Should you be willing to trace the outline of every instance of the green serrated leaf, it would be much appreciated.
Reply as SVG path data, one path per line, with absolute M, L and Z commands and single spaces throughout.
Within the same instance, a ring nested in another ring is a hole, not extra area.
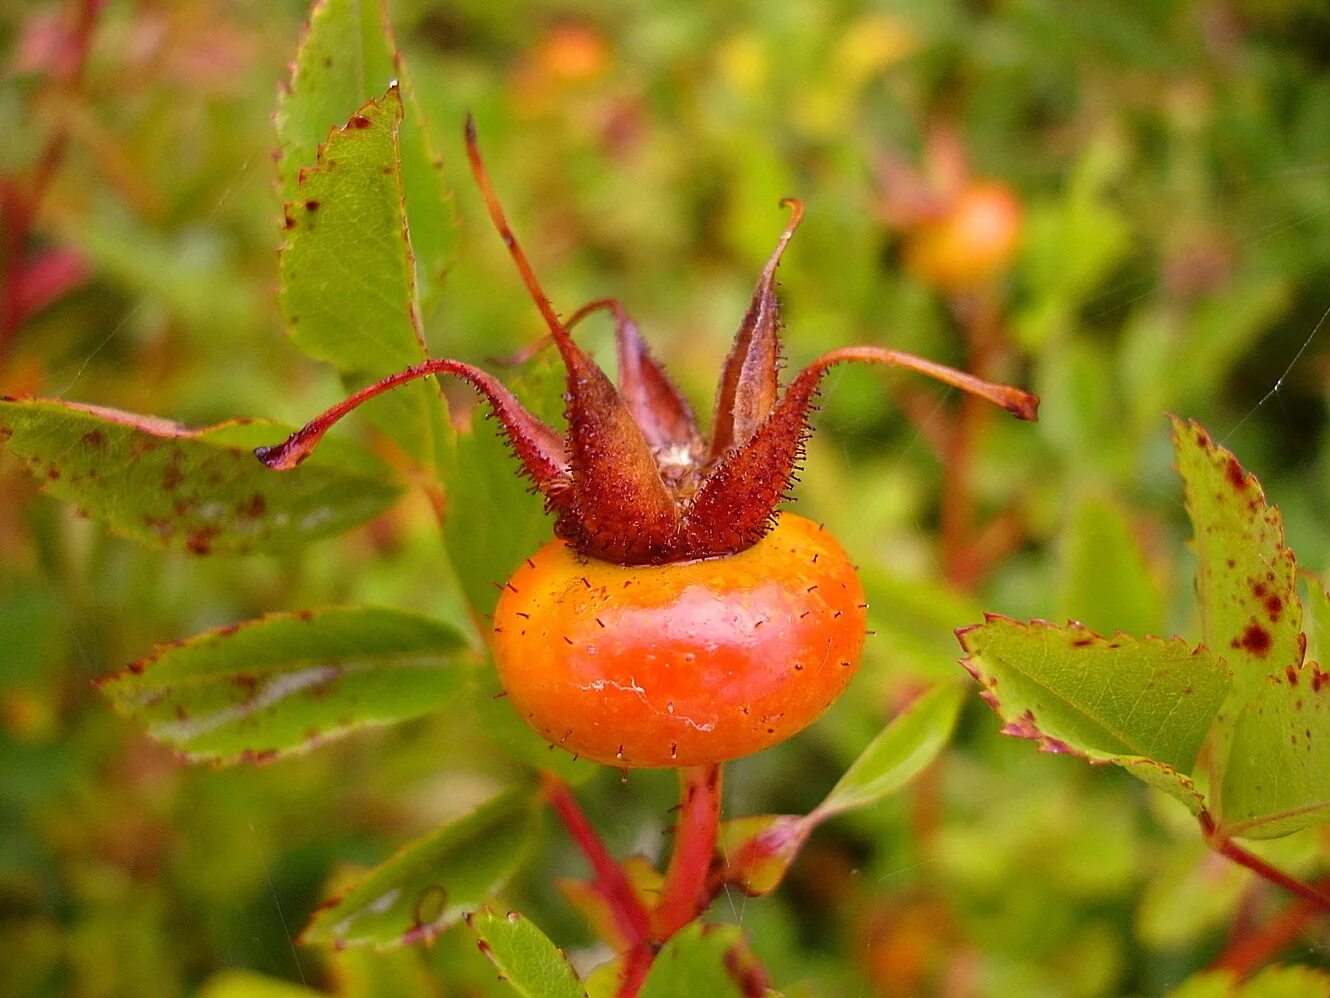
M 561 951 L 531 922 L 515 911 L 501 917 L 485 909 L 466 916 L 466 923 L 479 937 L 482 952 L 499 970 L 507 984 L 527 998 L 585 998 L 585 991 Z
M 399 134 L 403 111 L 399 88 L 391 86 L 381 98 L 362 105 L 319 151 L 317 166 L 302 170 L 297 198 L 286 205 L 286 238 L 281 252 L 279 301 L 294 341 L 308 354 L 336 365 L 353 388 L 425 360 L 426 350 L 420 320 L 413 249 L 408 236 L 400 173 Z M 434 436 L 446 433 L 447 417 L 434 381 L 407 384 L 366 404 L 360 412 L 417 458 L 429 462 L 435 453 Z
M 450 627 L 416 615 L 382 608 L 341 607 L 293 614 L 277 614 L 214 631 L 155 650 L 152 655 L 102 683 L 101 688 L 119 712 L 142 724 L 149 735 L 194 760 L 215 762 L 260 761 L 307 748 L 358 728 L 405 720 L 437 708 L 457 695 L 467 672 L 463 637 Z
M 1205 641 L 1232 664 L 1235 684 L 1216 727 L 1212 780 L 1217 789 L 1214 816 L 1222 835 L 1273 838 L 1330 821 L 1330 674 L 1305 659 L 1307 637 L 1302 631 L 1303 607 L 1298 594 L 1297 568 L 1293 552 L 1285 546 L 1282 518 L 1277 508 L 1268 504 L 1259 483 L 1229 451 L 1215 444 L 1201 426 L 1174 419 L 1174 442 L 1193 525 L 1198 566 L 1197 583 Z
M 704 993 L 710 998 L 741 998 L 739 987 L 727 970 L 728 955 L 740 942 L 742 930 L 736 925 L 707 925 L 694 921 L 670 939 L 657 955 L 639 993 L 639 998 L 689 998 Z
M 1076 625 L 1060 627 L 1037 621 L 1025 624 L 990 614 L 984 623 L 958 633 L 969 656 L 964 663 L 984 688 L 983 696 L 1005 722 L 1004 733 L 1036 740 L 1045 751 L 1075 753 L 1097 763 L 1112 762 L 1199 812 L 1203 802 L 1190 775 L 1203 740 L 1229 689 L 1228 671 L 1202 648 L 1194 650 L 1179 640 L 1138 639 L 1120 635 L 1108 640 Z
M 1146 562 L 1124 510 L 1117 504 L 1099 496 L 1082 495 L 1074 501 L 1064 536 L 1062 554 L 1061 615 L 1078 621 L 1091 630 L 1102 633 L 1119 631 L 1138 634 L 1158 633 L 1163 625 L 1163 595 Z
M 384 511 L 400 493 L 386 467 L 363 451 L 344 442 L 331 441 L 297 470 L 279 475 L 262 466 L 251 453 L 255 445 L 281 439 L 290 429 L 273 423 L 255 421 L 231 423 L 195 430 L 158 418 L 57 401 L 0 399 L 0 439 L 42 483 L 45 493 L 76 504 L 90 516 L 143 543 L 199 553 L 241 553 L 287 549 L 343 531 Z
M 964 699 L 964 689 L 957 684 L 948 683 L 937 686 L 919 698 L 892 720 L 849 768 L 814 812 L 820 819 L 877 802 L 907 784 L 938 756 L 949 740 Z
M 396 46 L 384 0 L 318 0 L 311 12 L 308 27 L 299 47 L 290 84 L 282 94 L 276 116 L 280 152 L 279 167 L 284 201 L 300 199 L 300 169 L 314 164 L 318 147 L 328 138 L 331 130 L 344 124 L 367 102 L 382 95 L 395 80 L 402 97 L 404 113 L 399 136 L 401 178 L 423 309 L 427 311 L 439 289 L 452 252 L 456 228 L 455 210 L 441 178 L 441 160 L 434 148 L 409 77 Z
M 1200 425 L 1173 418 L 1173 434 L 1178 468 L 1184 482 L 1187 509 L 1193 525 L 1203 639 L 1208 649 L 1228 662 L 1234 674 L 1231 708 L 1235 710 L 1260 692 L 1266 678 L 1302 661 L 1301 626 L 1302 608 L 1296 593 L 1296 565 L 1292 552 L 1285 546 L 1282 519 L 1277 508 L 1268 505 L 1260 485 L 1225 448 L 1217 446 Z
M 300 941 L 338 946 L 369 946 L 379 949 L 430 940 L 491 898 L 513 876 L 532 846 L 537 828 L 534 794 L 514 790 L 408 844 L 358 882 L 349 892 L 316 912 Z

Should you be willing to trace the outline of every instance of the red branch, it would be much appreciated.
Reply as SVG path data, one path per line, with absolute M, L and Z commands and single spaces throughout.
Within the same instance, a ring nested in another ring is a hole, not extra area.
M 1212 965 L 1211 969 L 1232 971 L 1240 978 L 1244 978 L 1269 962 L 1296 942 L 1313 919 L 1322 912 L 1320 906 L 1308 900 L 1300 899 L 1277 917 L 1255 931 L 1246 933 L 1235 939 Z M 1330 879 L 1324 879 L 1316 888 L 1322 891 L 1330 890 Z
M 661 898 L 655 913 L 655 939 L 662 943 L 702 913 L 709 899 L 708 876 L 714 855 L 720 818 L 722 785 L 721 768 L 718 764 L 680 769 L 681 807 L 676 827 L 675 846 L 665 878 Z
M 652 964 L 656 950 L 652 944 L 644 942 L 635 946 L 625 955 L 622 977 L 614 998 L 635 998 L 639 993 Z
M 1222 855 L 1256 873 L 1268 881 L 1288 891 L 1322 911 L 1330 913 L 1330 896 L 1318 889 L 1297 879 L 1237 845 L 1228 837 L 1220 837 L 1219 830 L 1209 812 L 1202 811 L 1198 818 L 1207 844 Z
M 542 778 L 547 799 L 593 868 L 599 891 L 608 903 L 619 930 L 633 945 L 645 943 L 651 939 L 650 917 L 622 869 L 610 855 L 565 783 L 547 772 Z

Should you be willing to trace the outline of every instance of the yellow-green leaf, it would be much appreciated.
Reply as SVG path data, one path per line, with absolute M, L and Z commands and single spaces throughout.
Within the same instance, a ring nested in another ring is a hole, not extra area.
M 367 102 L 382 95 L 396 81 L 405 108 L 399 136 L 401 178 L 423 305 L 427 309 L 440 287 L 451 254 L 456 227 L 455 209 L 442 181 L 440 156 L 436 153 L 391 30 L 385 0 L 318 0 L 311 10 L 309 24 L 298 51 L 289 85 L 282 93 L 276 117 L 280 148 L 279 169 L 284 201 L 299 200 L 301 170 L 315 163 L 317 150 L 334 128 L 342 126 Z
M 261 761 L 308 748 L 358 728 L 401 721 L 442 706 L 459 693 L 469 664 L 463 638 L 449 626 L 416 615 L 382 608 L 342 607 L 270 616 L 216 630 L 154 650 L 152 655 L 100 684 L 118 711 L 143 725 L 149 735 L 193 760 L 218 762 Z
M 369 873 L 346 893 L 318 911 L 301 937 L 301 942 L 346 946 L 370 946 L 380 950 L 407 943 L 428 942 L 470 911 L 475 911 L 508 882 L 530 850 L 536 831 L 535 795 L 511 791 L 411 842 Z
M 729 971 L 730 954 L 741 942 L 741 929 L 734 925 L 707 925 L 694 921 L 670 939 L 656 956 L 639 993 L 639 998 L 694 998 L 701 993 L 713 998 L 741 998 L 741 991 Z
M 1193 526 L 1203 641 L 1213 654 L 1224 658 L 1233 670 L 1233 708 L 1259 693 L 1266 678 L 1302 661 L 1301 606 L 1296 590 L 1296 565 L 1292 552 L 1285 546 L 1282 519 L 1277 508 L 1267 504 L 1262 488 L 1229 451 L 1215 444 L 1202 426 L 1173 419 L 1177 463 L 1184 482 L 1187 507 Z
M 196 430 L 158 418 L 52 400 L 0 400 L 0 441 L 37 477 L 48 494 L 73 504 L 118 532 L 147 544 L 205 554 L 281 550 L 343 531 L 384 511 L 400 492 L 387 468 L 361 449 L 332 440 L 299 468 L 283 476 L 274 474 L 253 458 L 253 446 L 283 438 L 290 429 L 270 422 L 233 422 Z
M 424 360 L 426 353 L 418 302 L 414 253 L 408 232 L 401 177 L 399 133 L 403 112 L 399 88 L 392 86 L 379 98 L 362 105 L 340 128 L 334 129 L 319 152 L 316 165 L 302 170 L 296 199 L 286 205 L 286 239 L 281 251 L 279 300 L 293 340 L 309 355 L 333 363 L 354 388 Z M 360 412 L 374 425 L 395 438 L 409 453 L 428 464 L 434 459 L 436 437 L 447 432 L 447 421 L 436 384 L 432 380 L 405 385 L 368 403 Z
M 964 698 L 963 688 L 955 683 L 941 684 L 917 699 L 888 724 L 849 768 L 814 812 L 820 819 L 879 801 L 904 786 L 937 757 L 949 740 Z
M 1203 804 L 1191 776 L 1199 749 L 1230 685 L 1227 670 L 1203 649 L 1192 649 L 1180 640 L 1138 639 L 1120 635 L 1106 639 L 1074 624 L 1060 627 L 1037 621 L 1026 624 L 989 614 L 984 623 L 958 632 L 969 656 L 964 663 L 983 687 L 983 696 L 1005 722 L 1004 733 L 1035 740 L 1044 751 L 1078 754 L 1093 762 L 1118 764 L 1142 780 L 1174 796 L 1197 812 Z
M 1241 707 L 1234 724 L 1222 773 L 1216 820 L 1224 835 L 1269 839 L 1330 821 L 1330 673 L 1313 662 L 1287 666 L 1283 674 L 1268 679 L 1252 701 Z
M 465 916 L 467 925 L 478 936 L 481 951 L 498 969 L 509 986 L 527 998 L 584 998 L 585 992 L 564 955 L 533 923 L 515 911 L 501 916 L 486 909 Z

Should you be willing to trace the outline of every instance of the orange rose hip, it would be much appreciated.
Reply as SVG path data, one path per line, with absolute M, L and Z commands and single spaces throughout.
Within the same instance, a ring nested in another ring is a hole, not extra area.
M 495 613 L 494 649 L 500 677 L 516 710 L 551 743 L 604 764 L 634 767 L 699 765 L 740 757 L 779 743 L 807 726 L 839 696 L 856 671 L 865 632 L 864 594 L 846 555 L 831 535 L 806 519 L 785 512 L 774 530 L 738 555 L 640 568 L 584 558 L 559 540 L 545 546 L 511 577 Z

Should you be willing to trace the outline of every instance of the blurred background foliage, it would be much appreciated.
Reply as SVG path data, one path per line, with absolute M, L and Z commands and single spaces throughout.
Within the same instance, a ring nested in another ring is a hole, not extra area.
M 801 512 L 828 523 L 861 565 L 875 615 L 863 671 L 845 699 L 806 735 L 729 768 L 727 815 L 808 809 L 889 717 L 927 682 L 958 673 L 953 629 L 989 610 L 1117 630 L 1196 634 L 1186 527 L 1167 444 L 1166 410 L 1199 419 L 1262 480 L 1305 567 L 1330 568 L 1330 451 L 1327 446 L 1330 278 L 1330 14 L 1319 0 L 833 2 L 650 4 L 394 0 L 391 12 L 461 215 L 454 267 L 426 322 L 432 353 L 483 363 L 530 343 L 540 327 L 464 173 L 460 121 L 473 109 L 496 185 L 558 308 L 619 296 L 701 410 L 760 267 L 782 226 L 781 196 L 805 198 L 809 213 L 781 269 L 791 363 L 848 342 L 881 342 L 1024 384 L 1045 397 L 1040 425 L 958 415 L 957 400 L 901 377 L 848 369 L 830 375 L 799 498 Z M 90 684 L 162 642 L 271 611 L 359 600 L 466 619 L 428 501 L 415 494 L 368 526 L 292 554 L 200 557 L 142 549 L 41 495 L 12 459 L 0 453 L 0 992 L 17 995 L 276 994 L 488 995 L 505 993 L 463 929 L 424 951 L 322 953 L 289 942 L 333 882 L 501 786 L 511 764 L 480 750 L 474 723 L 426 718 L 261 768 L 187 769 L 111 713 Z M 336 374 L 303 357 L 285 338 L 274 296 L 281 210 L 274 182 L 272 110 L 306 12 L 298 0 L 111 0 L 94 13 L 82 72 L 66 75 L 70 28 L 86 5 L 23 1 L 0 11 L 0 146 L 5 274 L 42 265 L 41 296 L 4 320 L 0 393 L 57 396 L 203 424 L 254 414 L 299 423 L 342 394 Z M 780 894 L 758 901 L 722 896 L 712 916 L 742 923 L 779 986 L 800 994 L 1092 995 L 1164 993 L 1287 909 L 1288 899 L 1206 851 L 1182 809 L 1131 780 L 1006 739 L 975 696 L 952 749 L 906 796 L 819 829 Z M 911 263 L 908 169 L 927 187 L 945 173 L 948 141 L 974 176 L 1005 184 L 1021 213 L 1019 250 L 983 280 L 960 288 Z M 617 852 L 660 851 L 674 788 L 671 774 L 603 772 L 578 793 Z M 506 896 L 587 967 L 602 957 L 553 884 L 582 867 L 552 822 L 540 854 Z M 1267 847 L 1286 867 L 1311 878 L 1330 867 L 1330 839 L 1312 831 Z M 1324 924 L 1308 921 L 1285 948 L 1288 960 L 1330 967 Z M 61 148 L 39 200 L 27 199 L 56 136 Z M 586 339 L 603 350 L 609 324 L 589 323 Z

